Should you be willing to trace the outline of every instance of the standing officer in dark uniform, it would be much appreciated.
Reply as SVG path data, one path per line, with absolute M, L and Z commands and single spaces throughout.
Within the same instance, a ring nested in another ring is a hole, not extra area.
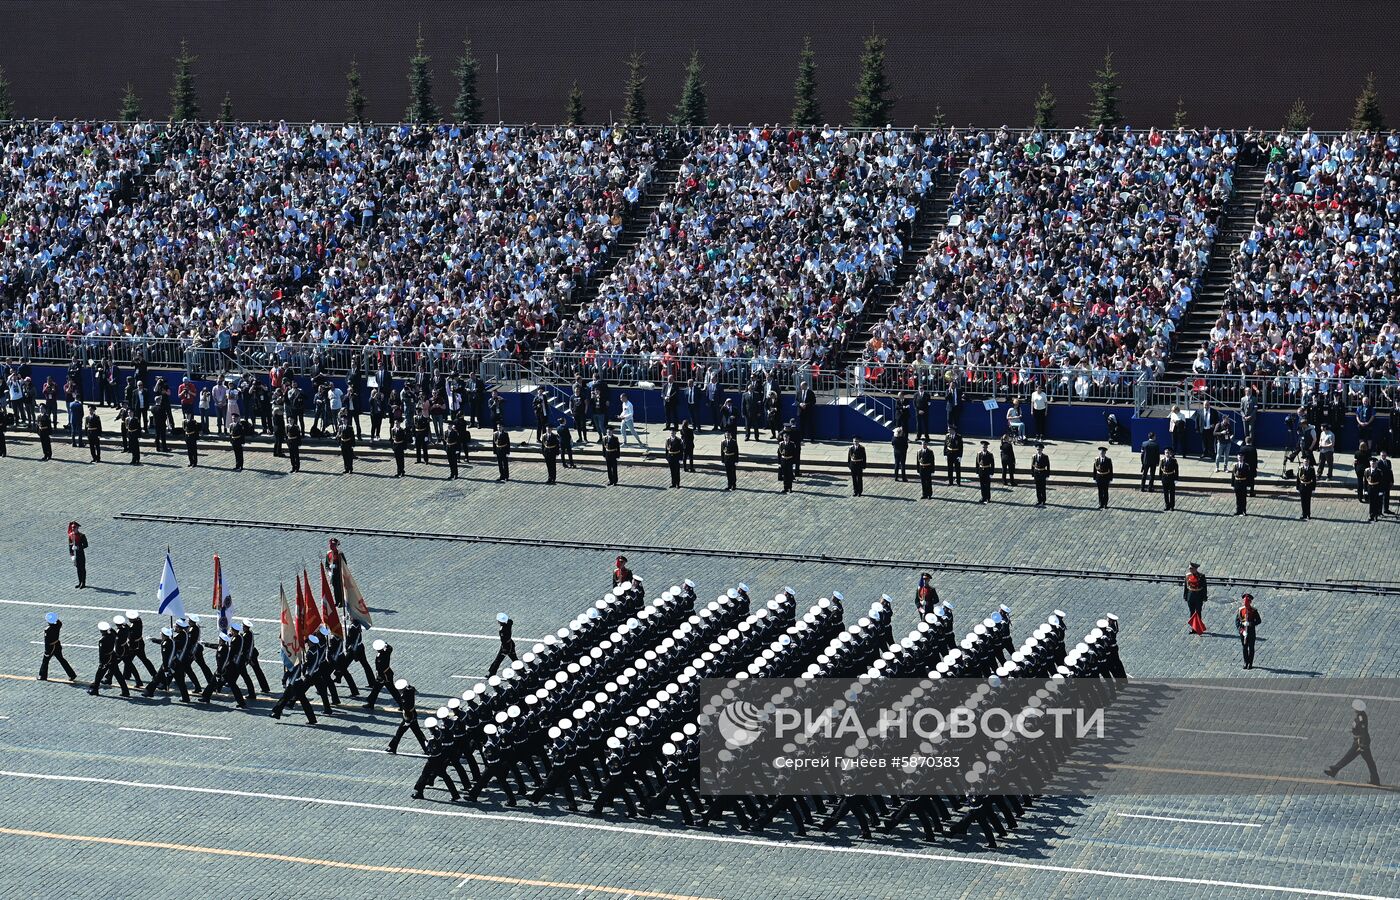
M 737 438 L 733 433 L 726 433 L 720 443 L 720 457 L 724 468 L 727 487 L 723 490 L 730 491 L 737 490 L 737 462 L 739 455 L 739 450 Z
M 618 437 L 613 428 L 609 427 L 606 436 L 601 438 L 603 455 L 607 474 L 607 485 L 615 485 L 619 484 L 618 475 L 619 463 L 621 452 L 621 445 Z
M 391 445 L 394 456 L 396 469 L 395 477 L 402 477 L 405 473 L 405 463 L 406 453 L 409 442 L 409 434 L 402 422 L 395 422 L 391 429 L 390 436 Z
M 560 458 L 561 465 L 567 469 L 577 468 L 573 453 L 573 440 L 571 423 L 568 418 L 564 417 L 556 431 L 559 440 Z
M 695 430 L 687 418 L 680 423 L 680 432 L 683 448 L 683 454 L 682 461 L 686 472 L 696 473 L 695 462 Z
M 549 426 L 548 404 L 546 400 L 543 387 L 538 387 L 535 392 L 532 401 L 532 410 L 534 419 L 537 442 L 542 443 L 545 430 Z
M 663 407 L 665 419 L 663 427 L 667 429 L 677 427 L 678 423 L 679 391 L 673 376 L 668 376 L 663 389 Z
M 950 487 L 955 484 L 961 486 L 961 462 L 963 451 L 963 440 L 954 427 L 950 426 L 945 436 L 943 448 L 947 470 L 947 483 Z
M 168 394 L 164 392 L 157 392 L 153 400 L 152 423 L 155 433 L 155 444 L 157 452 L 164 453 L 169 453 L 168 439 L 168 426 L 170 415 L 170 402 Z
M 411 731 L 417 740 L 421 749 L 426 749 L 427 740 L 418 724 L 416 704 L 417 689 L 405 679 L 399 679 L 391 686 L 400 710 L 401 720 L 387 748 L 387 753 L 396 754 L 398 746 L 404 734 Z
M 1386 516 L 1391 514 L 1391 494 L 1394 484 L 1394 472 L 1393 463 L 1388 450 L 1381 450 L 1375 462 L 1376 466 L 1381 472 L 1383 479 L 1383 484 L 1381 490 L 1383 502 L 1383 512 Z
M 138 416 L 129 412 L 122 426 L 127 445 L 126 449 L 130 454 L 130 461 L 133 466 L 141 464 L 140 438 L 142 431 Z
M 200 430 L 200 422 L 192 416 L 184 419 L 182 431 L 187 452 L 187 467 L 198 467 L 198 445 Z
M 1160 470 L 1163 490 L 1164 508 L 1169 511 L 1175 510 L 1176 500 L 1177 481 L 1180 473 L 1179 462 L 1171 448 L 1166 448 L 1160 466 Z
M 1036 443 L 1036 452 L 1033 456 L 1030 464 L 1031 474 L 1035 485 L 1036 497 L 1036 506 L 1045 507 L 1047 502 L 1047 483 L 1050 470 L 1050 461 L 1048 455 L 1044 452 L 1044 443 Z
M 86 535 L 82 533 L 78 522 L 73 521 L 69 523 L 67 534 L 69 553 L 76 570 L 77 581 L 75 588 L 82 589 L 86 587 L 86 550 L 89 545 Z
M 1241 640 L 1243 657 L 1243 669 L 1252 669 L 1255 655 L 1256 630 L 1262 619 L 1258 611 L 1253 607 L 1253 594 L 1243 593 L 1241 600 L 1242 604 L 1236 615 L 1235 624 Z
M 513 622 L 505 612 L 498 614 L 500 646 L 496 655 L 488 669 L 488 676 L 494 676 L 504 660 L 508 657 L 512 662 L 517 659 L 515 643 L 512 636 Z
M 991 502 L 991 486 L 992 478 L 995 468 L 995 459 L 989 448 L 989 441 L 980 441 L 981 450 L 975 456 L 975 471 L 979 482 L 980 494 L 979 504 L 985 504 Z
M 6 432 L 10 424 L 10 418 L 7 411 L 1 403 L 0 406 L 0 459 L 7 456 Z
M 347 418 L 339 429 L 338 435 L 343 463 L 343 473 L 348 474 L 353 473 L 355 438 L 356 440 L 355 430 Z
M 88 693 L 93 696 L 98 695 L 103 678 L 115 678 L 120 684 L 122 697 L 129 697 L 130 693 L 120 663 L 120 656 L 116 647 L 117 633 L 107 621 L 99 622 L 98 666 L 94 681 Z
M 1109 490 L 1113 475 L 1113 467 L 1112 460 L 1107 456 L 1107 447 L 1099 446 L 1098 451 L 1098 456 L 1093 462 L 1092 470 L 1098 493 L 1098 509 L 1106 509 L 1109 505 Z
M 91 461 L 95 463 L 101 461 L 101 443 L 102 427 L 101 420 L 97 412 L 97 406 L 89 406 L 89 412 L 85 419 L 84 424 Z M 0 437 L 0 444 L 4 439 Z
M 51 442 L 52 426 L 48 412 L 40 412 L 37 419 L 36 430 L 41 449 L 41 460 L 47 461 L 52 459 L 52 446 Z
M 463 441 L 463 433 L 462 420 L 459 416 L 450 423 L 446 432 L 444 443 L 449 469 L 448 480 L 456 480 L 459 475 L 459 456 Z
M 1259 470 L 1258 450 L 1252 438 L 1247 437 L 1241 444 L 1240 456 L 1248 470 L 1248 479 L 1247 484 L 1248 496 L 1252 498 L 1256 496 L 1256 482 Z
M 783 485 L 783 493 L 791 493 L 795 474 L 795 468 L 798 451 L 798 446 L 794 437 L 791 433 L 784 433 L 777 450 L 779 469 L 779 478 Z
M 242 471 L 244 467 L 244 445 L 250 429 L 246 422 L 236 415 L 229 428 L 229 438 L 234 456 L 234 471 Z
M 1299 495 L 1301 509 L 1299 519 L 1305 521 L 1311 519 L 1311 504 L 1317 481 L 1317 473 L 1311 458 L 1305 456 L 1302 460 L 1295 479 L 1296 489 Z
M 1015 487 L 1015 477 L 1016 465 L 1014 437 L 1008 432 L 1002 435 L 999 447 L 999 451 L 1001 470 L 1001 480 L 1004 485 Z
M 906 428 L 901 424 L 897 424 L 893 431 L 891 442 L 894 464 L 893 479 L 908 482 L 907 469 L 907 456 L 909 445 L 909 440 Z
M 925 438 L 916 454 L 916 467 L 921 486 L 921 499 L 932 499 L 932 482 L 935 470 L 936 458 L 929 440 Z
M 430 423 L 428 417 L 420 412 L 414 419 L 413 426 L 413 433 L 416 464 L 428 464 L 428 442 Z
M 503 424 L 498 421 L 492 439 L 492 446 L 498 462 L 498 481 L 508 482 L 510 478 L 509 466 L 510 440 Z
M 664 448 L 667 462 L 671 475 L 671 488 L 681 488 L 681 465 L 684 452 L 684 443 L 673 427 L 670 435 L 667 439 Z
M 288 417 L 285 429 L 287 450 L 290 461 L 291 472 L 295 473 L 300 471 L 300 453 L 303 437 L 300 424 L 295 417 Z
M 1150 433 L 1142 445 L 1140 453 L 1141 466 L 1140 492 L 1154 492 L 1158 468 L 1161 463 L 1161 450 L 1154 433 Z
M 1382 516 L 1384 496 L 1386 492 L 1385 473 L 1380 467 L 1377 459 L 1372 459 L 1364 475 L 1365 490 L 1368 503 L 1368 522 L 1375 522 Z
M 542 451 L 546 468 L 547 478 L 546 483 L 551 485 L 556 484 L 558 455 L 560 451 L 560 439 L 554 427 L 551 425 L 546 427 L 541 440 Z
M 914 405 L 916 424 L 916 438 L 920 440 L 928 440 L 930 436 L 929 427 L 929 421 L 932 399 L 932 395 L 925 384 L 921 384 L 915 396 Z
M 64 656 L 62 648 L 61 635 L 62 623 L 57 613 L 50 612 L 45 615 L 46 624 L 43 641 L 44 651 L 38 677 L 39 681 L 47 681 L 49 664 L 51 660 L 57 660 L 71 681 L 76 681 L 76 673 Z
M 1324 770 L 1325 774 L 1335 778 L 1339 771 L 1348 765 L 1359 756 L 1366 763 L 1369 774 L 1369 784 L 1380 785 L 1377 767 L 1371 751 L 1368 717 L 1364 701 L 1358 699 L 1352 702 L 1354 713 L 1352 731 L 1352 744 L 1349 750 L 1338 762 Z
M 1247 500 L 1250 478 L 1250 470 L 1242 454 L 1230 468 L 1230 478 L 1236 501 L 1235 516 L 1242 516 L 1247 514 Z
M 865 448 L 861 444 L 858 438 L 852 438 L 852 446 L 848 449 L 847 460 L 852 482 L 852 495 L 858 497 L 863 495 L 863 475 L 867 462 L 867 456 Z

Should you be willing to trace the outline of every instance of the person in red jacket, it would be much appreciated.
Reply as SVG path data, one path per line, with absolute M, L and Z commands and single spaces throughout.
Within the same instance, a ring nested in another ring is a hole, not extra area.
M 1205 633 L 1206 629 L 1202 616 L 1203 606 L 1207 599 L 1207 584 L 1205 576 L 1199 571 L 1198 563 L 1189 563 L 1189 570 L 1184 581 L 1184 598 L 1187 604 L 1189 613 L 1188 628 L 1193 634 L 1200 635 Z
M 612 582 L 615 587 L 625 582 L 629 582 L 633 580 L 633 575 L 631 570 L 627 566 L 627 557 L 619 555 L 616 559 L 616 563 L 615 568 L 612 574 Z

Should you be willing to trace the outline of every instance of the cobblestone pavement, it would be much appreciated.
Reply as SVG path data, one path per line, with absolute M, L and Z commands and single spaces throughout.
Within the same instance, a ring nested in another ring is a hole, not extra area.
M 854 556 L 1076 569 L 1178 572 L 1194 560 L 1212 577 L 1400 581 L 1395 521 L 1367 526 L 1354 500 L 1319 499 L 1312 522 L 1297 522 L 1294 501 L 1260 497 L 1242 520 L 1224 495 L 1183 494 L 1178 514 L 1161 513 L 1159 497 L 1121 489 L 1108 512 L 1097 512 L 1090 489 L 1058 488 L 1047 511 L 1028 506 L 1029 488 L 998 492 L 992 507 L 975 505 L 975 488 L 937 488 L 937 501 L 917 503 L 917 486 L 871 478 L 864 498 L 851 498 L 845 479 L 810 478 L 794 496 L 775 494 L 771 474 L 743 473 L 735 495 L 714 472 L 686 475 L 686 488 L 671 492 L 664 469 L 625 469 L 623 486 L 607 489 L 596 467 L 564 471 L 561 485 L 545 486 L 538 463 L 519 467 L 520 481 L 496 483 L 494 466 L 481 462 L 450 483 L 442 466 L 409 466 L 409 478 L 395 480 L 385 459 L 361 460 L 355 476 L 338 476 L 339 461 L 319 452 L 299 477 L 266 453 L 249 457 L 249 471 L 184 470 L 182 457 L 153 455 L 143 467 L 85 464 L 64 447 L 59 462 L 37 463 L 29 452 L 0 461 L 0 485 L 9 501 L 0 530 L 0 833 L 0 894 L 108 896 L 385 896 L 1014 897 L 1400 896 L 1400 794 L 1101 798 L 1044 802 L 998 852 L 969 840 L 922 842 L 749 836 L 735 829 L 689 830 L 674 819 L 585 818 L 554 808 L 410 800 L 419 760 L 370 752 L 385 746 L 395 714 L 348 707 L 316 728 L 267 718 L 265 699 L 251 709 L 89 696 L 64 682 L 35 683 L 44 611 L 63 614 L 68 655 L 82 677 L 93 674 L 96 621 L 132 606 L 144 610 L 149 634 L 162 549 L 170 545 L 189 611 L 207 612 L 213 552 L 220 553 L 240 615 L 275 620 L 277 587 L 324 551 L 324 534 L 113 520 L 119 512 L 155 513 L 402 530 L 404 537 L 345 536 L 343 548 L 376 613 L 374 636 L 394 643 L 396 667 L 434 703 L 471 685 L 495 654 L 494 613 L 509 610 L 521 639 L 553 630 L 607 588 L 611 551 L 416 540 L 413 531 Z M 1156 677 L 1239 676 L 1239 650 L 1227 626 L 1236 594 L 1217 588 L 1205 613 L 1211 634 L 1190 638 L 1177 586 L 1072 577 L 940 573 L 936 583 L 965 625 L 1003 601 L 1013 607 L 1017 638 L 1058 607 L 1078 634 L 1107 611 L 1123 617 L 1122 651 L 1130 674 Z M 1264 619 L 1257 666 L 1260 675 L 1398 677 L 1399 596 L 1255 591 Z M 896 597 L 896 632 L 908 630 L 915 573 L 909 569 L 661 553 L 629 554 L 652 594 L 689 576 L 711 597 L 742 579 L 761 597 L 788 583 L 806 600 L 839 588 L 850 598 Z M 64 524 L 76 517 L 91 537 L 89 590 L 76 591 L 63 543 Z M 261 654 L 275 668 L 276 624 L 258 621 Z

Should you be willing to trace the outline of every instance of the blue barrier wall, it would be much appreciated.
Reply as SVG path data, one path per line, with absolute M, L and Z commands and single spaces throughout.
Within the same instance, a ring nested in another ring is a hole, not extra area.
M 1135 451 L 1151 431 L 1166 446 L 1168 430 L 1166 418 L 1135 418 L 1132 406 L 1058 403 L 1050 406 L 1047 423 L 1049 440 L 1108 442 L 1107 415 L 1114 414 L 1129 433 Z M 884 442 L 890 439 L 890 430 L 850 405 L 823 400 L 816 408 L 812 427 L 819 438 L 844 441 L 856 436 L 867 442 Z M 990 417 L 979 399 L 959 404 L 956 422 L 964 435 L 975 438 L 998 438 L 1006 430 L 1004 402 Z M 609 394 L 610 421 L 616 423 L 624 393 L 632 400 L 638 423 L 663 423 L 664 411 L 660 389 L 611 387 Z M 1260 413 L 1256 429 L 1260 448 L 1282 448 L 1290 442 L 1283 411 Z M 530 427 L 535 424 L 532 409 L 533 394 L 502 390 L 504 418 L 508 427 Z M 37 391 L 49 376 L 61 387 L 67 379 L 66 367 L 34 364 L 21 369 L 33 378 Z M 678 416 L 698 423 L 699 429 L 708 430 L 713 423 L 708 403 L 702 398 L 693 411 L 682 399 Z M 929 427 L 935 435 L 946 432 L 948 406 L 940 398 L 931 405 Z M 1357 428 L 1351 418 L 1338 436 L 1338 448 L 1350 453 L 1357 444 Z M 892 420 L 895 406 L 891 398 L 867 396 L 861 402 Z M 148 383 L 163 375 L 174 391 L 185 375 L 180 371 L 151 368 Z M 84 399 L 91 401 L 96 395 L 95 373 L 85 367 L 83 374 Z M 796 418 L 795 397 L 790 391 L 783 395 L 783 421 Z M 1198 454 L 1201 440 L 1192 427 L 1185 442 L 1187 453 Z M 1390 420 L 1383 414 L 1375 419 L 1373 436 L 1386 436 Z M 731 399 L 742 426 L 742 394 L 726 391 L 720 397 Z M 1028 435 L 1034 436 L 1034 423 L 1027 403 L 1021 404 Z M 297 379 L 308 399 L 308 413 L 313 392 L 310 378 L 302 376 Z M 550 391 L 566 404 L 571 392 L 567 386 Z M 58 428 L 67 426 L 64 404 L 60 401 Z M 907 426 L 913 436 L 916 418 L 911 410 Z M 130 370 L 123 369 L 120 376 L 119 393 Z M 195 381 L 201 388 L 213 382 L 205 379 Z M 368 394 L 360 398 L 362 411 L 368 401 Z M 345 380 L 331 379 L 343 389 Z M 1235 413 L 1237 435 L 1241 427 Z

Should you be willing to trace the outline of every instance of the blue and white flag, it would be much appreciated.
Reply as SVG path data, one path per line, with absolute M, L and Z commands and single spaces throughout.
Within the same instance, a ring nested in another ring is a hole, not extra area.
M 177 618 L 185 618 L 186 614 L 181 598 L 170 555 L 167 551 L 163 572 L 158 587 L 158 613 Z

